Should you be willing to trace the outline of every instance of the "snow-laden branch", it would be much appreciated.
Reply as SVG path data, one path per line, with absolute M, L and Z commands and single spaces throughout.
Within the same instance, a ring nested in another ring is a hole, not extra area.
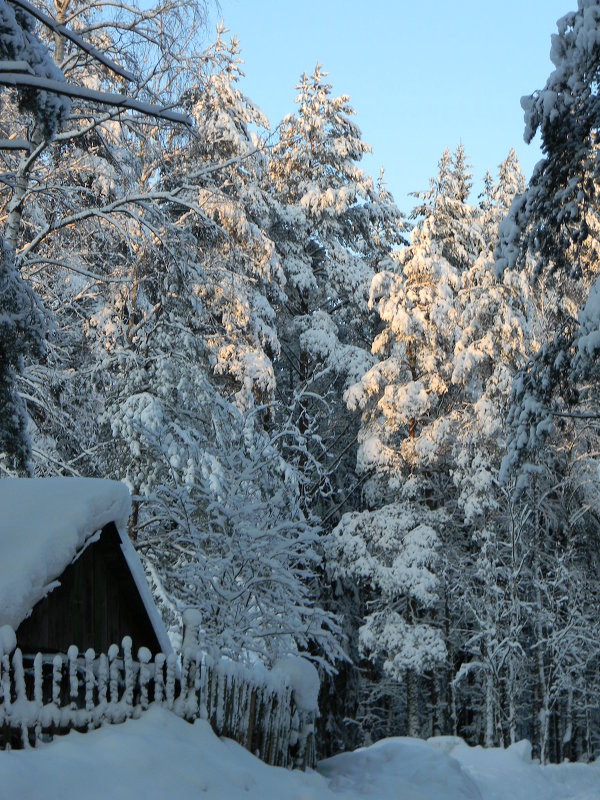
M 127 206 L 134 204 L 142 204 L 150 202 L 172 202 L 189 209 L 205 217 L 200 208 L 195 204 L 180 196 L 180 191 L 169 192 L 158 191 L 154 192 L 134 194 L 120 198 L 101 208 L 90 208 L 71 214 L 56 224 L 48 225 L 33 238 L 19 253 L 21 259 L 42 242 L 49 234 L 61 229 L 95 216 L 104 218 L 112 222 L 108 215 L 112 213 L 127 213 Z M 138 219 L 138 221 L 148 227 L 148 222 Z
M 55 80 L 17 72 L 3 72 L 0 61 L 0 85 L 5 85 L 17 88 L 30 88 L 52 92 L 57 94 L 119 108 L 133 110 L 145 115 L 188 126 L 192 124 L 188 115 L 172 111 L 166 107 L 156 104 L 150 104 L 116 93 L 99 91 Z
M 27 262 L 27 266 L 33 266 L 40 265 L 34 274 L 38 274 L 44 268 L 52 266 L 56 266 L 89 278 L 97 282 L 108 283 L 131 283 L 131 277 L 125 278 L 99 275 L 60 260 L 47 258 L 38 258 Z
M 135 82 L 136 78 L 132 73 L 117 64 L 103 54 L 65 26 L 57 23 L 56 21 L 32 4 L 24 0 L 10 0 L 11 4 L 24 10 L 55 33 L 66 38 L 82 50 L 116 74 L 128 81 Z

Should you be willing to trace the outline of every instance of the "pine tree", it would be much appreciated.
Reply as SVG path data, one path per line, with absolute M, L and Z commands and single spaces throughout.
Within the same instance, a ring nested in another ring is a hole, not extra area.
M 246 409 L 273 401 L 275 377 L 272 361 L 280 349 L 272 304 L 282 291 L 284 276 L 279 257 L 267 232 L 271 203 L 261 184 L 266 159 L 264 137 L 269 124 L 260 110 L 238 87 L 242 76 L 239 44 L 235 38 L 227 44 L 224 27 L 220 26 L 214 43 L 203 56 L 198 82 L 190 84 L 185 93 L 185 103 L 195 121 L 198 134 L 181 141 L 176 137 L 173 161 L 164 171 L 164 184 L 185 186 L 184 197 L 202 211 L 205 219 L 199 219 L 195 257 L 205 277 L 197 284 L 198 300 L 206 311 L 207 328 L 204 332 L 204 342 L 212 371 L 221 378 L 224 393 L 235 396 L 239 408 Z M 181 208 L 179 224 L 185 226 L 189 209 Z
M 373 362 L 368 350 L 373 333 L 374 318 L 367 308 L 368 288 L 373 275 L 402 237 L 403 222 L 381 174 L 376 189 L 359 164 L 370 148 L 362 140 L 348 96 L 334 97 L 324 72 L 318 64 L 312 75 L 303 75 L 297 89 L 297 111 L 282 121 L 279 139 L 273 149 L 266 181 L 275 188 L 270 231 L 280 257 L 286 280 L 284 295 L 274 300 L 281 354 L 275 362 L 278 404 L 275 426 L 288 432 L 284 440 L 286 459 L 298 469 L 304 513 L 322 524 L 323 543 L 343 512 L 357 507 L 360 497 L 355 467 L 357 420 L 347 411 L 342 393 Z M 335 681 L 324 681 L 321 703 L 322 756 L 357 745 L 357 727 L 344 722 L 356 715 L 358 673 L 353 665 L 340 663 Z M 336 580 L 332 592 L 327 579 L 322 581 L 321 592 L 327 607 L 343 615 L 349 651 L 357 654 L 358 641 L 354 624 L 358 599 L 353 583 Z
M 552 39 L 551 57 L 555 67 L 543 89 L 522 100 L 526 120 L 525 137 L 529 142 L 539 129 L 544 157 L 538 164 L 527 189 L 514 200 L 505 223 L 501 227 L 496 259 L 497 272 L 516 267 L 531 273 L 540 295 L 549 299 L 545 335 L 535 356 L 515 386 L 515 408 L 512 415 L 515 432 L 506 465 L 507 469 L 530 456 L 543 439 L 555 430 L 556 416 L 570 411 L 594 415 L 597 405 L 597 380 L 595 352 L 598 326 L 597 301 L 597 255 L 598 113 L 595 88 L 600 64 L 600 51 L 594 37 L 599 25 L 599 5 L 592 0 L 580 0 L 577 11 L 567 14 L 558 21 L 558 32 Z
M 531 522 L 524 526 L 525 549 L 533 554 L 530 566 L 530 639 L 537 655 L 530 677 L 535 723 L 529 733 L 542 760 L 561 758 L 562 740 L 582 751 L 589 750 L 589 728 L 578 719 L 576 696 L 587 669 L 570 661 L 576 649 L 569 653 L 570 631 L 586 626 L 584 608 L 594 601 L 595 586 L 579 576 L 579 558 L 594 564 L 597 558 L 595 510 L 587 503 L 587 470 L 596 470 L 598 382 L 596 351 L 598 339 L 597 200 L 598 166 L 596 85 L 600 62 L 597 38 L 600 16 L 599 3 L 581 0 L 577 10 L 560 18 L 550 54 L 555 67 L 542 90 L 522 100 L 526 122 L 525 137 L 529 142 L 539 129 L 544 157 L 538 164 L 527 189 L 513 202 L 506 222 L 501 226 L 496 268 L 500 272 L 517 266 L 532 280 L 537 313 L 534 322 L 538 344 L 515 381 L 510 419 L 512 433 L 502 475 L 506 480 L 514 469 L 518 475 L 519 499 Z M 559 735 L 561 708 L 569 719 L 569 730 Z M 574 596 L 569 612 L 560 604 L 566 590 Z M 587 600 L 576 600 L 575 583 L 587 593 Z M 588 652 L 589 638 L 579 652 Z
M 478 236 L 470 207 L 465 203 L 469 178 L 461 147 L 453 159 L 446 150 L 440 162 L 438 175 L 413 214 L 418 218 L 408 247 L 393 256 L 388 269 L 373 276 L 369 303 L 378 313 L 383 325 L 371 348 L 379 360 L 345 395 L 349 408 L 363 411 L 357 469 L 368 477 L 364 490 L 364 498 L 369 509 L 360 528 L 366 542 L 372 534 L 369 521 L 396 509 L 399 516 L 417 517 L 410 531 L 422 524 L 432 531 L 431 550 L 440 552 L 436 563 L 437 597 L 427 608 L 415 609 L 405 623 L 425 621 L 438 636 L 432 639 L 430 652 L 412 665 L 405 662 L 407 718 L 411 733 L 418 734 L 423 724 L 443 724 L 419 719 L 414 709 L 420 693 L 428 682 L 434 694 L 440 692 L 439 682 L 431 673 L 447 660 L 443 621 L 448 608 L 444 579 L 438 577 L 451 568 L 456 497 L 451 478 L 452 448 L 459 417 L 461 387 L 453 383 L 453 353 L 457 341 L 458 301 L 462 275 L 473 257 L 472 244 Z M 392 613 L 393 603 L 387 604 L 383 596 L 381 614 Z M 394 663 L 394 653 L 389 653 L 383 663 Z M 340 524 L 341 538 L 348 520 L 344 518 Z
M 406 698 L 410 712 L 416 686 L 417 697 L 430 699 L 429 714 L 411 722 L 411 731 L 425 730 L 473 735 L 476 727 L 485 725 L 488 743 L 501 736 L 499 717 L 500 687 L 492 680 L 501 653 L 492 650 L 504 622 L 495 616 L 496 597 L 483 597 L 479 590 L 493 576 L 502 582 L 507 495 L 498 488 L 496 477 L 504 441 L 503 420 L 513 373 L 524 357 L 527 328 L 520 296 L 521 283 L 511 273 L 502 284 L 493 273 L 493 255 L 498 223 L 520 174 L 512 153 L 501 166 L 498 184 L 488 178 L 487 191 L 479 210 L 468 205 L 469 172 L 460 146 L 453 158 L 447 150 L 441 157 L 438 174 L 414 211 L 417 222 L 409 245 L 395 257 L 395 269 L 376 274 L 371 285 L 371 303 L 384 323 L 372 346 L 380 361 L 345 395 L 350 407 L 362 411 L 358 469 L 370 476 L 365 486 L 365 499 L 373 510 L 365 512 L 358 531 L 363 542 L 378 541 L 368 523 L 392 508 L 431 527 L 437 535 L 432 542 L 438 591 L 435 603 L 415 616 L 413 624 L 426 620 L 440 635 L 445 657 L 433 645 L 431 659 L 409 680 Z M 352 518 L 344 518 L 339 528 L 342 543 Z M 351 548 L 347 559 L 339 558 L 344 570 L 351 570 Z M 381 591 L 368 604 L 382 603 Z M 463 678 L 468 678 L 469 691 L 463 695 Z M 427 521 L 437 513 L 437 524 Z M 402 547 L 396 543 L 400 560 Z
M 281 257 L 286 279 L 286 294 L 277 305 L 279 337 L 283 352 L 277 364 L 280 399 L 289 412 L 297 433 L 290 446 L 304 480 L 302 490 L 313 512 L 327 517 L 352 494 L 355 482 L 352 469 L 355 428 L 343 408 L 342 392 L 372 363 L 367 348 L 371 335 L 367 303 L 368 287 L 373 273 L 399 239 L 400 215 L 382 182 L 377 195 L 370 180 L 358 164 L 369 148 L 362 140 L 347 96 L 332 97 L 325 73 L 318 64 L 312 76 L 303 75 L 298 86 L 297 113 L 284 118 L 269 166 L 269 180 L 273 182 L 279 204 L 271 231 Z

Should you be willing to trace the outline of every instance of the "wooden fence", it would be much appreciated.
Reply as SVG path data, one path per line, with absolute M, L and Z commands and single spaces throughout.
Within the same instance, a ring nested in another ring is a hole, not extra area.
M 180 663 L 174 655 L 157 654 L 153 660 L 147 648 L 141 648 L 133 659 L 131 638 L 124 637 L 121 652 L 115 644 L 110 647 L 107 654 L 97 654 L 91 649 L 80 655 L 74 645 L 67 654 L 24 656 L 18 648 L 10 655 L 0 656 L 0 747 L 30 747 L 72 730 L 86 731 L 108 723 L 119 723 L 138 716 L 153 702 L 164 706 L 186 720 L 207 719 L 216 734 L 234 739 L 268 764 L 289 767 L 313 767 L 315 759 L 314 728 L 315 713 L 303 710 L 295 703 L 292 686 L 281 673 L 257 673 L 225 659 L 211 659 L 199 649 L 186 647 Z

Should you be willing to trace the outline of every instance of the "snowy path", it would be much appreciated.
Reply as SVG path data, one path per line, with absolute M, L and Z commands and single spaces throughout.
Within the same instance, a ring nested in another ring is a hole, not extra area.
M 506 751 L 470 748 L 458 740 L 443 738 L 425 742 L 401 738 L 385 740 L 369 748 L 324 761 L 318 771 L 305 774 L 268 767 L 230 740 L 219 740 L 204 721 L 191 726 L 160 707 L 152 707 L 141 719 L 104 728 L 86 735 L 74 733 L 36 751 L 0 752 L 0 800 L 107 800 L 131 800 L 136 797 L 145 800 L 188 800 L 208 797 L 212 800 L 234 800 L 254 798 L 261 800 L 356 800 L 364 797 L 386 800 L 600 800 L 600 765 L 566 765 L 542 768 L 530 761 L 526 743 L 521 743 Z

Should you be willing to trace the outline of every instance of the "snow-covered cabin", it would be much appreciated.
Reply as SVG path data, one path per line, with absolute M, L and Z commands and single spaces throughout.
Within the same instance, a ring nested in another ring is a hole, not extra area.
M 78 478 L 50 478 L 46 479 L 0 479 L 0 626 L 9 625 L 16 631 L 18 645 L 23 652 L 65 652 L 73 643 L 81 651 L 92 648 L 97 652 L 106 652 L 112 643 L 120 643 L 125 635 L 131 636 L 134 648 L 147 647 L 152 653 L 172 651 L 168 636 L 152 597 L 143 568 L 125 530 L 132 502 L 126 485 L 114 481 Z

